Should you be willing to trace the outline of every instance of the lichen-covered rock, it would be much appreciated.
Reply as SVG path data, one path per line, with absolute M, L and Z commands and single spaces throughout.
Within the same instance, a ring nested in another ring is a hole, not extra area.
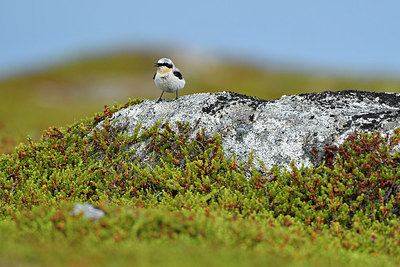
M 400 95 L 391 93 L 378 93 L 355 91 L 340 91 L 287 96 L 283 96 L 278 100 L 268 101 L 229 92 L 196 94 L 183 96 L 176 100 L 168 100 L 158 103 L 148 100 L 136 105 L 126 108 L 115 113 L 110 120 L 112 126 L 120 133 L 133 134 L 140 122 L 144 129 L 152 126 L 160 120 L 162 126 L 168 119 L 172 127 L 176 129 L 175 121 L 188 122 L 192 128 L 190 133 L 193 138 L 197 131 L 204 128 L 207 135 L 221 134 L 222 145 L 227 156 L 235 153 L 238 161 L 247 161 L 249 157 L 249 152 L 253 150 L 253 156 L 263 161 L 266 167 L 270 168 L 275 165 L 289 166 L 293 159 L 296 165 L 308 166 L 322 163 L 325 146 L 339 145 L 344 142 L 349 135 L 355 132 L 370 132 L 377 130 L 384 134 L 390 133 L 394 129 L 400 126 Z M 144 158 L 149 158 L 144 144 L 135 144 L 133 148 Z M 102 128 L 102 121 L 96 128 Z

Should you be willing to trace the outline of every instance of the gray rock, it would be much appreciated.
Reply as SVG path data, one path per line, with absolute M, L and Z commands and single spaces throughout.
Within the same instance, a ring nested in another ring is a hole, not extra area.
M 92 219 L 90 220 L 96 221 L 98 220 L 105 215 L 105 212 L 102 210 L 93 206 L 94 205 L 88 204 L 75 204 L 73 211 L 71 213 L 74 215 L 78 215 L 82 214 L 85 218 Z
M 226 155 L 237 154 L 237 161 L 247 161 L 249 157 L 249 151 L 253 151 L 254 157 L 262 160 L 267 168 L 277 165 L 288 167 L 293 159 L 298 166 L 309 166 L 322 163 L 325 146 L 338 145 L 344 142 L 348 136 L 355 132 L 370 132 L 377 130 L 384 134 L 391 133 L 393 129 L 400 127 L 400 94 L 353 91 L 343 91 L 339 92 L 328 92 L 287 96 L 283 96 L 278 100 L 268 101 L 229 92 L 196 94 L 183 96 L 176 100 L 168 100 L 158 103 L 148 100 L 141 103 L 116 112 L 111 119 L 111 124 L 120 132 L 132 135 L 137 125 L 141 122 L 143 127 L 149 128 L 160 120 L 163 125 L 168 119 L 173 129 L 177 129 L 174 121 L 189 122 L 193 128 L 191 134 L 192 138 L 203 127 L 208 135 L 220 134 L 222 138 L 222 145 Z M 136 149 L 136 153 L 145 159 L 149 158 L 144 144 L 137 144 L 131 149 Z M 96 128 L 102 128 L 102 121 Z

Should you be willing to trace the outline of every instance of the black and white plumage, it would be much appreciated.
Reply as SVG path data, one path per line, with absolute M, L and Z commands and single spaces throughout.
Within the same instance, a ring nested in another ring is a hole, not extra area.
M 162 96 L 164 92 L 169 92 L 171 93 L 176 92 L 176 100 L 178 97 L 178 91 L 182 89 L 185 85 L 185 82 L 179 69 L 175 67 L 174 63 L 170 59 L 166 58 L 162 58 L 154 65 L 158 68 L 154 75 L 153 79 L 157 87 L 163 91 L 158 101 L 162 101 Z

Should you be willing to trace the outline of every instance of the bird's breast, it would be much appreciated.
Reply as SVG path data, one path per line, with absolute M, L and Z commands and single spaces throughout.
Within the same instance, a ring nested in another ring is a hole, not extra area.
M 162 69 L 158 70 L 158 72 L 160 75 L 164 75 L 167 74 L 173 70 L 169 68 L 160 68 Z

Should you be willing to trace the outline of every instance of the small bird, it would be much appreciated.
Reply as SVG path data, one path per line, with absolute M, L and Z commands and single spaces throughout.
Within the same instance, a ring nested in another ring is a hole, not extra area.
M 185 82 L 179 69 L 175 67 L 174 63 L 170 59 L 166 58 L 162 58 L 154 65 L 158 68 L 154 75 L 153 79 L 157 87 L 163 91 L 160 97 L 157 102 L 161 101 L 164 92 L 169 92 L 171 93 L 176 92 L 176 99 L 178 99 L 178 91 L 182 89 L 185 85 Z

